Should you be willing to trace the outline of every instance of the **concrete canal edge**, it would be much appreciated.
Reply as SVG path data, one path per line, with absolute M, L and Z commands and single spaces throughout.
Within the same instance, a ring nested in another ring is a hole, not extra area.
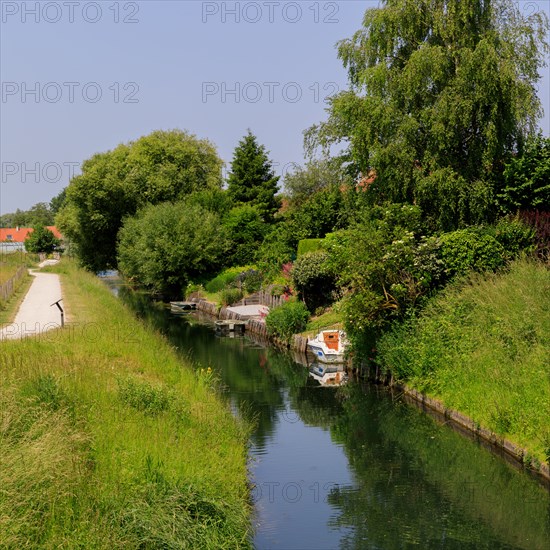
M 532 457 L 527 450 L 481 426 L 469 417 L 458 411 L 446 407 L 442 402 L 404 384 L 396 382 L 393 378 L 382 373 L 378 369 L 367 378 L 374 382 L 383 384 L 400 393 L 408 403 L 413 404 L 425 412 L 456 429 L 461 434 L 485 444 L 486 447 L 517 467 L 526 468 L 533 472 L 546 488 L 550 490 L 550 468 L 548 463 L 540 462 Z M 199 300 L 197 304 L 197 309 L 221 320 L 247 320 L 246 331 L 253 333 L 275 346 L 282 349 L 291 349 L 300 353 L 306 353 L 308 338 L 295 334 L 290 345 L 268 335 L 266 326 L 263 321 L 254 319 L 245 319 L 238 313 L 204 300 Z M 352 369 L 358 377 L 364 377 L 360 370 Z
M 250 332 L 258 336 L 279 348 L 286 349 L 290 348 L 298 352 L 305 354 L 307 347 L 308 338 L 298 335 L 294 336 L 290 346 L 278 339 L 272 337 L 268 334 L 265 322 L 257 319 L 251 319 L 236 312 L 230 310 L 226 307 L 221 307 L 214 303 L 209 302 L 205 300 L 198 300 L 196 309 L 212 316 L 219 320 L 228 320 L 247 321 L 246 331 Z
M 413 403 L 425 412 L 429 413 L 445 423 L 457 428 L 459 432 L 463 433 L 479 441 L 511 463 L 528 469 L 541 479 L 545 486 L 550 490 L 550 471 L 549 464 L 534 459 L 527 450 L 502 437 L 488 429 L 484 428 L 469 417 L 458 411 L 448 408 L 440 401 L 405 385 L 397 383 L 389 384 L 395 390 L 402 393 L 405 401 Z

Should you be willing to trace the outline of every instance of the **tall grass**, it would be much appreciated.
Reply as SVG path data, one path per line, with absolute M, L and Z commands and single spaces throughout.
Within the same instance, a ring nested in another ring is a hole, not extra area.
M 20 251 L 15 252 L 0 252 L 0 285 L 4 284 L 11 278 L 16 275 L 17 271 L 23 266 L 32 267 L 38 260 L 38 255 L 32 254 L 27 254 Z M 31 282 L 31 278 L 28 274 L 24 274 L 20 279 L 16 281 L 13 292 L 6 301 L 0 297 L 0 323 L 5 323 L 10 322 L 15 315 L 19 305 Z
M 65 304 L 71 320 L 64 330 L 48 332 L 33 340 L 0 343 L 0 548 L 249 548 L 249 495 L 246 477 L 246 426 L 238 423 L 212 390 L 209 376 L 182 363 L 164 339 L 142 326 L 122 304 L 94 277 L 65 262 L 60 265 Z
M 550 272 L 544 265 L 523 260 L 512 264 L 509 272 L 501 275 L 479 275 L 450 288 L 434 299 L 418 318 L 397 327 L 379 342 L 379 359 L 382 365 L 413 387 L 440 399 L 449 407 L 463 412 L 480 424 L 527 448 L 537 460 L 549 461 L 550 455 Z

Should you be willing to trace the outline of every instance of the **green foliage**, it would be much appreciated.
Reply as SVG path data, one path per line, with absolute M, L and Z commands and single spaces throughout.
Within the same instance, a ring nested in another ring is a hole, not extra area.
M 232 265 L 245 265 L 254 261 L 258 247 L 259 247 L 267 231 L 267 226 L 262 217 L 258 208 L 249 204 L 244 205 L 232 208 L 223 219 L 223 223 L 226 228 L 232 243 L 227 262 Z
M 297 257 L 299 257 L 305 254 L 314 252 L 322 250 L 322 246 L 324 239 L 303 239 L 298 242 Z
M 397 324 L 378 341 L 378 360 L 383 369 L 390 371 L 399 379 L 442 400 L 447 407 L 464 412 L 482 425 L 538 452 L 539 457 L 544 459 L 544 435 L 549 433 L 546 411 L 550 402 L 550 387 L 548 383 L 548 343 L 550 336 L 550 317 L 547 305 L 550 299 L 550 271 L 540 263 L 519 261 L 512 264 L 509 271 L 496 275 L 474 275 L 465 283 L 451 285 L 431 301 L 421 314 L 403 324 Z
M 506 261 L 516 259 L 522 252 L 530 252 L 534 250 L 535 246 L 534 242 L 535 236 L 535 230 L 518 217 L 506 217 L 501 219 L 493 226 L 489 226 L 486 230 L 491 235 L 501 244 L 504 249 L 504 257 Z
M 351 90 L 342 92 L 330 99 L 329 120 L 306 132 L 306 145 L 310 155 L 320 146 L 327 152 L 337 144 L 344 145 L 343 158 L 355 171 L 356 176 L 375 175 L 365 193 L 372 204 L 384 201 L 413 203 L 422 207 L 439 229 L 450 230 L 467 224 L 484 222 L 494 217 L 493 197 L 505 162 L 518 150 L 533 131 L 542 112 L 536 87 L 548 48 L 547 41 L 548 19 L 541 9 L 528 17 L 510 0 L 463 0 L 453 3 L 428 0 L 387 0 L 381 6 L 366 10 L 362 28 L 350 39 L 339 42 L 338 55 L 347 69 Z
M 59 212 L 64 205 L 66 200 L 67 189 L 65 186 L 56 196 L 52 198 L 49 204 L 49 208 L 52 214 L 52 218 L 51 220 L 53 225 L 53 219 L 55 215 Z
M 258 144 L 256 137 L 249 130 L 235 149 L 231 166 L 231 172 L 228 179 L 228 193 L 237 206 L 246 204 L 257 207 L 264 221 L 271 223 L 280 206 L 279 201 L 276 197 L 279 177 L 276 177 L 264 146 Z
M 207 189 L 196 191 L 188 195 L 185 199 L 188 204 L 197 204 L 206 210 L 217 214 L 223 218 L 232 206 L 232 201 L 225 190 L 218 188 L 207 188 Z
M 27 252 L 34 253 L 52 253 L 60 244 L 60 240 L 54 236 L 53 232 L 48 229 L 44 226 L 34 226 L 33 231 L 28 235 L 25 241 L 25 248 Z
M 294 260 L 296 256 L 295 251 L 294 240 L 292 236 L 292 229 L 290 225 L 284 222 L 280 222 L 274 225 L 273 229 L 267 234 L 258 251 L 257 258 L 257 263 L 261 270 L 269 280 L 277 276 L 280 272 L 282 265 L 290 261 Z
M 294 286 L 310 312 L 321 306 L 325 306 L 334 301 L 334 294 L 336 279 L 335 274 L 331 271 L 328 261 L 328 255 L 326 252 L 319 251 L 307 253 L 301 256 L 295 262 L 291 273 Z
M 147 205 L 180 200 L 195 192 L 220 189 L 222 163 L 211 143 L 179 130 L 157 131 L 134 142 L 120 145 L 113 150 L 95 155 L 82 164 L 82 174 L 74 177 L 68 187 L 65 205 L 57 215 L 56 222 L 64 235 L 70 239 L 83 265 L 95 271 L 116 266 L 116 251 L 117 235 L 125 218 L 135 214 L 138 209 Z
M 147 206 L 134 217 L 126 220 L 121 230 L 118 251 L 119 268 L 124 275 L 153 291 L 176 297 L 180 296 L 189 281 L 205 276 L 219 269 L 229 245 L 228 239 L 217 215 L 204 209 L 198 205 L 191 205 L 181 202 L 176 204 L 167 203 Z
M 24 211 L 17 209 L 15 213 L 8 213 L 0 216 L 0 227 L 33 227 L 37 225 L 50 226 L 54 224 L 54 212 L 47 203 L 40 202 L 34 205 L 28 211 Z
M 295 208 L 308 201 L 314 195 L 319 192 L 330 188 L 339 187 L 343 184 L 350 183 L 349 178 L 343 171 L 336 159 L 324 158 L 322 159 L 315 159 L 308 162 L 304 168 L 297 166 L 295 170 L 286 174 L 284 182 L 286 191 L 289 193 L 290 202 L 293 208 Z
M 467 275 L 472 270 L 480 272 L 489 270 L 493 271 L 505 264 L 505 249 L 493 236 L 482 230 L 474 228 L 454 231 L 441 236 L 441 256 L 445 266 L 446 274 L 451 277 L 456 275 L 461 276 Z
M 550 210 L 550 139 L 539 135 L 528 140 L 522 153 L 508 163 L 504 172 L 504 187 L 498 198 L 501 205 L 505 211 L 514 213 L 518 210 L 538 209 L 543 211 Z
M 415 179 L 416 190 L 415 197 L 416 203 L 424 213 L 427 227 L 433 230 L 451 231 L 458 227 L 463 227 L 469 224 L 479 224 L 494 218 L 494 201 L 492 184 L 481 179 L 468 183 L 465 178 L 451 168 L 436 169 L 427 175 L 417 171 Z
M 205 290 L 211 293 L 215 293 L 220 291 L 225 288 L 231 285 L 236 281 L 237 277 L 242 270 L 242 268 L 236 267 L 232 267 L 226 269 L 220 273 L 215 277 L 209 281 L 205 283 Z
M 345 226 L 346 214 L 344 210 L 344 196 L 338 186 L 330 186 L 312 195 L 298 206 L 291 207 L 285 215 L 285 219 L 291 237 L 288 241 L 295 250 L 299 240 L 310 238 L 323 238 L 328 233 Z
M 443 268 L 439 253 L 439 244 L 436 238 L 422 238 L 419 234 L 421 227 L 420 211 L 416 206 L 391 204 L 383 207 L 375 207 L 363 212 L 363 220 L 346 230 L 337 232 L 327 238 L 328 266 L 331 272 L 337 274 L 339 287 L 343 294 L 342 309 L 345 327 L 354 346 L 365 354 L 370 353 L 374 336 L 394 319 L 402 317 L 408 309 L 417 305 L 442 280 Z
M 251 269 L 241 271 L 236 278 L 236 282 L 243 291 L 247 293 L 252 293 L 257 292 L 261 288 L 263 280 L 263 274 L 259 271 L 255 269 L 251 268 Z
M 277 337 L 288 343 L 294 334 L 302 332 L 306 328 L 309 317 L 309 313 L 305 303 L 298 301 L 289 301 L 271 310 L 266 318 L 266 326 L 269 334 Z
M 235 288 L 224 288 L 220 293 L 220 298 L 222 305 L 227 306 L 234 304 L 239 301 L 243 298 L 243 293 L 241 289 Z

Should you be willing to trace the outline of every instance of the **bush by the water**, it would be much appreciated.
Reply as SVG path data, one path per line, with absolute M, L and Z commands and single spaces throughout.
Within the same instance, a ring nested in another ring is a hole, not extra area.
M 298 301 L 285 302 L 284 304 L 271 310 L 266 319 L 266 326 L 269 334 L 274 335 L 289 343 L 293 334 L 301 332 L 306 328 L 309 317 L 309 313 L 307 308 L 303 302 Z

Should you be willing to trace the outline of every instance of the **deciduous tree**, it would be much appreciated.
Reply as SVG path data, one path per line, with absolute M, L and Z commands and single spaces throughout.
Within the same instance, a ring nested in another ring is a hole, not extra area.
M 128 144 L 121 144 L 113 150 L 95 155 L 82 164 L 82 174 L 73 178 L 67 189 L 67 200 L 56 220 L 64 234 L 71 240 L 82 263 L 91 270 L 99 270 L 116 266 L 116 246 L 117 234 L 125 217 L 135 214 L 138 209 L 148 204 L 180 200 L 194 192 L 221 188 L 221 172 L 222 162 L 212 144 L 206 140 L 201 140 L 183 130 L 157 131 Z
M 338 143 L 345 145 L 345 158 L 354 163 L 357 175 L 372 176 L 366 190 L 372 201 L 410 202 L 420 206 L 434 228 L 446 230 L 490 219 L 495 213 L 495 188 L 509 156 L 521 151 L 528 136 L 533 133 L 542 111 L 535 87 L 548 45 L 545 39 L 549 21 L 542 10 L 528 16 L 523 15 L 511 0 L 385 0 L 381 6 L 366 10 L 362 28 L 350 39 L 339 42 L 338 54 L 348 72 L 350 89 L 331 98 L 328 120 L 306 132 L 306 144 L 311 154 L 318 145 L 328 149 Z

